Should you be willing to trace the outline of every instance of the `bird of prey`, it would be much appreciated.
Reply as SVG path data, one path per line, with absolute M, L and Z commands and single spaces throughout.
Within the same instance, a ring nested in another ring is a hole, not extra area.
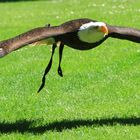
M 61 64 L 62 54 L 64 46 L 65 45 L 72 48 L 79 50 L 88 50 L 94 48 L 98 46 L 105 41 L 108 37 L 128 40 L 136 43 L 140 43 L 140 30 L 138 29 L 126 27 L 114 26 L 108 24 L 104 22 L 100 22 L 95 20 L 84 18 L 82 19 L 77 19 L 68 21 L 58 26 L 50 26 L 50 24 L 47 25 L 47 26 L 35 28 L 19 35 L 15 37 L 5 40 L 0 42 L 0 57 L 2 57 L 22 47 L 32 43 L 37 44 L 42 41 L 46 43 L 46 44 L 51 43 L 52 45 L 52 53 L 50 61 L 48 65 L 45 70 L 42 80 L 42 83 L 38 91 L 39 92 L 44 87 L 45 83 L 45 77 L 47 73 L 48 73 L 50 69 L 52 64 L 52 60 L 55 49 L 58 45 L 59 43 L 59 58 L 58 75 L 63 76 L 60 64 Z

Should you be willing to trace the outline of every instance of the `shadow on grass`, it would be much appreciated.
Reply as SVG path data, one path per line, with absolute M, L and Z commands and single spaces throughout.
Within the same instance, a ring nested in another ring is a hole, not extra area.
M 16 121 L 15 123 L 5 122 L 1 122 L 0 125 L 0 133 L 11 133 L 15 132 L 22 133 L 26 133 L 41 134 L 47 131 L 53 131 L 62 132 L 63 130 L 76 128 L 84 126 L 88 127 L 101 126 L 113 126 L 117 124 L 124 125 L 132 125 L 137 126 L 135 125 L 140 125 L 140 117 L 137 118 L 133 117 L 131 118 L 111 118 L 96 120 L 64 120 L 56 122 L 54 122 L 47 124 L 43 126 L 42 125 L 38 126 L 32 126 L 38 122 L 39 124 L 39 120 L 30 120 L 32 121 L 22 120 Z

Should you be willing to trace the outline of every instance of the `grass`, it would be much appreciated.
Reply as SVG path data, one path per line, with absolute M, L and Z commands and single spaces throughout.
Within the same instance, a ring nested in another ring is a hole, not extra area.
M 27 47 L 12 53 L 0 60 L 0 139 L 44 139 L 79 140 L 84 139 L 129 140 L 136 140 L 140 139 L 139 129 L 140 130 L 140 64 L 140 48 L 139 44 L 115 39 L 108 39 L 107 41 L 95 49 L 88 51 L 77 51 L 67 47 L 65 47 L 63 56 L 62 65 L 64 75 L 64 79 L 57 75 L 58 57 L 58 50 L 56 50 L 52 69 L 47 77 L 47 82 L 45 87 L 39 95 L 36 92 L 40 85 L 43 72 L 49 60 L 51 52 L 49 46 Z M 106 22 L 113 25 L 119 25 L 139 28 L 139 18 L 140 10 L 139 8 L 140 0 L 131 1 L 133 0 L 106 0 L 106 2 L 102 0 L 95 1 L 87 0 L 82 0 L 78 1 L 72 0 L 59 0 L 57 1 L 41 1 L 0 3 L 0 38 L 1 40 L 9 38 L 32 28 L 46 25 L 44 24 L 50 23 L 53 25 L 57 25 L 65 21 L 72 19 L 85 17 Z

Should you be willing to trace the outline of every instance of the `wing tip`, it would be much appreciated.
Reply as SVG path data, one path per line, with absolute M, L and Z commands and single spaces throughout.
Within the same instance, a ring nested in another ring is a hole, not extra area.
M 0 48 L 0 58 L 5 56 L 6 54 L 5 50 L 2 48 Z

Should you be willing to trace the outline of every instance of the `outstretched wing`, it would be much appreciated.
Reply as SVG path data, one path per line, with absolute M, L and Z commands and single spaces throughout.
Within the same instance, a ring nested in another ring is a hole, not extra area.
M 132 28 L 124 27 L 115 26 L 107 25 L 108 31 L 109 31 L 109 35 L 107 36 L 115 38 L 128 40 L 131 41 L 138 43 L 140 43 L 140 30 Z
M 30 44 L 34 42 L 39 41 L 46 38 L 59 35 L 64 34 L 66 31 L 62 28 L 59 26 L 56 26 L 52 27 L 41 27 L 30 30 L 13 38 L 0 42 L 0 57 L 1 57 L 7 54 L 24 46 Z

